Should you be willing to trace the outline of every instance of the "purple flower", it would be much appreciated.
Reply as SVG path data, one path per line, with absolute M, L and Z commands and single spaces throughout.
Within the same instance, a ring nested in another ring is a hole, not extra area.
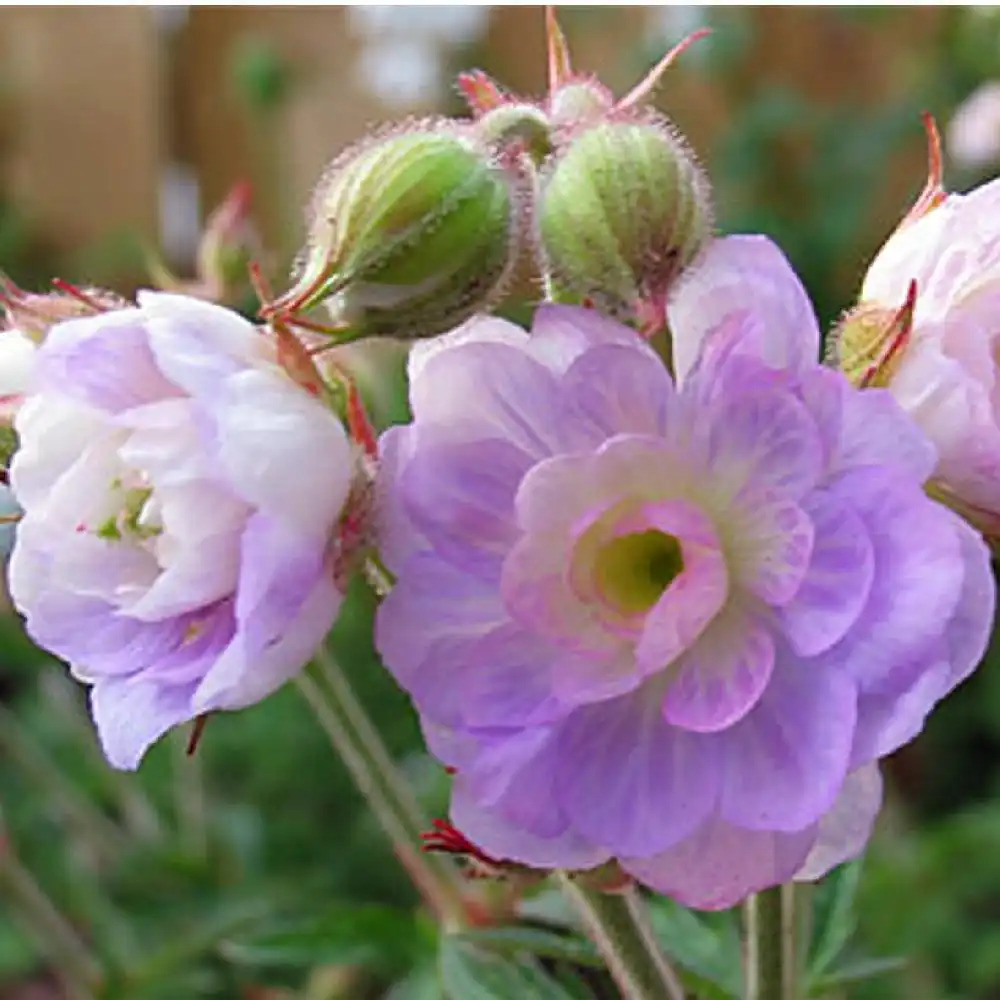
M 243 707 L 263 698 L 295 673 L 313 653 L 333 622 L 341 601 L 330 566 L 336 528 L 351 482 L 354 463 L 344 428 L 336 417 L 283 373 L 271 340 L 234 312 L 183 296 L 141 292 L 139 306 L 65 322 L 52 328 L 36 356 L 32 394 L 16 416 L 20 443 L 10 474 L 23 512 L 9 569 L 11 593 L 36 643 L 68 661 L 75 676 L 91 685 L 91 707 L 105 753 L 116 767 L 135 768 L 148 746 L 169 728 L 206 712 Z
M 917 735 L 931 706 L 972 671 L 984 649 L 995 603 L 987 548 L 967 525 L 921 490 L 935 462 L 934 450 L 884 390 L 854 391 L 841 374 L 817 365 L 818 330 L 809 300 L 779 250 L 761 237 L 719 240 L 675 296 L 670 310 L 678 383 L 633 332 L 584 309 L 543 305 L 530 334 L 497 319 L 481 319 L 414 349 L 409 367 L 413 423 L 383 435 L 380 504 L 382 555 L 398 581 L 378 612 L 377 643 L 386 663 L 415 700 L 433 753 L 457 769 L 451 817 L 488 854 L 540 867 L 588 868 L 613 857 L 644 883 L 697 907 L 721 907 L 800 872 L 811 877 L 862 849 L 881 795 L 875 761 Z

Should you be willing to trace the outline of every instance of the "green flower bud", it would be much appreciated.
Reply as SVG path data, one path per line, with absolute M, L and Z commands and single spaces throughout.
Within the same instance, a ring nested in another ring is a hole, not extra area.
M 898 309 L 871 303 L 861 303 L 846 313 L 831 334 L 827 361 L 842 372 L 854 385 L 861 387 L 885 387 L 890 384 L 910 343 L 917 292 L 916 282 L 911 282 L 906 299 Z
M 523 175 L 515 162 L 506 163 L 491 156 L 471 130 L 442 123 L 433 123 L 362 143 L 336 160 L 317 189 L 303 267 L 296 286 L 266 310 L 270 314 L 293 313 L 324 303 L 337 326 L 350 331 L 351 338 L 373 335 L 408 337 L 430 336 L 451 328 L 497 301 L 516 260 L 523 234 Z
M 692 157 L 667 126 L 651 119 L 642 121 L 606 121 L 582 130 L 558 156 L 544 179 L 539 217 L 540 250 L 557 292 L 591 300 L 605 311 L 626 318 L 660 317 L 671 285 L 704 245 L 711 231 L 708 187 Z

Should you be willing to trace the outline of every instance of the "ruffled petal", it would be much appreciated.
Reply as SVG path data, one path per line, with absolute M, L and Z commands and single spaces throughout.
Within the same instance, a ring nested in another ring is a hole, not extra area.
M 739 321 L 752 331 L 757 355 L 774 368 L 798 370 L 816 363 L 819 349 L 819 328 L 810 300 L 786 257 L 772 241 L 763 236 L 732 236 L 714 241 L 674 292 L 668 306 L 668 318 L 673 337 L 674 359 L 678 378 L 682 383 L 691 372 L 704 347 L 716 330 L 728 322 Z
M 519 536 L 514 515 L 514 498 L 522 477 L 531 465 L 531 457 L 503 439 L 485 439 L 480 441 L 436 444 L 433 440 L 419 449 L 419 457 L 403 470 L 396 484 L 409 519 L 439 555 L 467 572 L 494 578 L 498 576 L 502 559 Z
M 592 309 L 548 303 L 541 305 L 534 314 L 528 351 L 538 360 L 557 373 L 565 372 L 575 360 L 591 349 L 610 344 L 626 345 L 655 359 L 655 355 L 636 335 L 634 330 Z
M 934 446 L 911 416 L 906 414 L 890 391 L 882 389 L 869 389 L 859 392 L 848 389 L 845 381 L 838 447 L 829 470 L 831 476 L 860 465 L 879 465 L 895 470 L 921 484 L 929 478 L 937 462 L 937 454 Z
M 540 868 L 588 869 L 606 862 L 610 856 L 607 850 L 589 842 L 568 827 L 550 837 L 544 837 L 530 832 L 522 826 L 506 820 L 498 811 L 482 808 L 466 791 L 460 776 L 456 781 L 452 791 L 450 817 L 455 826 L 479 848 L 497 860 L 505 860 Z
M 739 393 L 723 397 L 714 409 L 710 425 L 705 431 L 702 449 L 707 474 L 724 483 L 733 494 L 747 487 L 755 494 L 768 489 L 787 499 L 799 499 L 818 483 L 822 470 L 822 442 L 815 424 L 805 407 L 790 393 L 751 387 Z
M 873 545 L 874 575 L 869 597 L 859 617 L 844 638 L 820 657 L 827 669 L 847 673 L 858 681 L 862 692 L 889 682 L 894 671 L 923 658 L 926 649 L 941 638 L 942 626 L 954 612 L 960 596 L 965 569 L 959 537 L 953 529 L 954 514 L 927 498 L 915 483 L 900 479 L 881 467 L 863 467 L 839 479 L 831 491 L 837 499 L 853 507 L 864 522 Z
M 275 349 L 271 340 L 239 314 L 216 304 L 187 296 L 161 292 L 141 291 L 137 296 L 146 324 L 150 344 L 158 367 L 170 381 L 195 397 L 209 400 L 218 392 L 224 380 L 246 368 L 275 365 Z
M 724 762 L 719 808 L 721 816 L 730 823 L 747 829 L 795 832 L 817 821 L 832 805 L 847 773 L 857 709 L 857 696 L 853 682 L 841 673 L 816 668 L 813 663 L 799 661 L 781 649 L 768 687 L 754 709 L 732 728 L 715 736 Z
M 684 905 L 703 910 L 721 910 L 734 906 L 753 893 L 788 881 L 807 857 L 816 835 L 814 826 L 792 833 L 747 830 L 736 827 L 715 816 L 708 820 L 693 834 L 671 849 L 647 858 L 626 858 L 621 861 L 622 867 L 645 885 L 676 900 Z
M 618 344 L 594 348 L 579 357 L 570 367 L 562 381 L 569 418 L 578 422 L 580 441 L 596 446 L 617 434 L 629 433 L 665 436 L 670 420 L 675 391 L 668 372 L 661 360 L 632 345 Z
M 168 730 L 193 718 L 198 714 L 192 707 L 193 684 L 170 686 L 140 676 L 121 679 L 106 679 L 95 685 L 91 692 L 90 705 L 104 754 L 114 768 L 134 770 L 150 746 Z
M 327 408 L 284 376 L 265 371 L 246 369 L 226 380 L 212 408 L 218 425 L 220 456 L 232 487 L 249 503 L 273 517 L 284 519 L 304 536 L 328 537 L 340 514 L 350 488 L 354 463 L 344 427 Z M 303 455 L 312 456 L 310 465 L 303 467 Z
M 815 842 L 802 866 L 795 874 L 795 881 L 815 881 L 824 876 L 833 868 L 860 855 L 866 846 L 882 803 L 882 779 L 877 765 L 871 764 L 858 769 L 849 774 L 833 807 L 819 822 Z
M 663 715 L 667 722 L 686 730 L 709 733 L 728 728 L 752 710 L 762 695 L 771 677 L 775 659 L 775 644 L 767 627 L 737 605 L 731 603 L 712 623 L 690 651 L 685 654 L 671 670 L 672 678 L 663 701 Z
M 470 439 L 495 438 L 505 440 L 536 459 L 559 452 L 565 418 L 559 405 L 560 393 L 559 383 L 550 371 L 519 348 L 503 342 L 480 343 L 472 342 L 440 350 L 425 362 L 418 377 L 410 384 L 410 403 L 417 424 L 465 427 Z
M 828 649 L 845 636 L 866 605 L 874 577 L 874 548 L 864 522 L 851 508 L 822 491 L 815 491 L 804 503 L 814 527 L 814 542 L 808 569 L 792 600 L 777 610 L 777 620 L 794 651 L 802 656 L 813 656 Z
M 664 722 L 655 690 L 642 689 L 634 694 L 578 709 L 559 728 L 556 785 L 558 800 L 576 829 L 590 841 L 607 846 L 616 856 L 647 856 L 678 843 L 696 829 L 713 808 L 718 791 L 719 765 L 716 746 L 706 737 L 677 730 Z
M 342 598 L 325 563 L 325 540 L 299 536 L 283 521 L 259 512 L 248 521 L 242 540 L 240 575 L 236 595 L 236 633 L 227 648 L 206 674 L 193 699 L 199 711 L 240 708 L 259 701 L 297 673 L 314 654 L 335 621 Z
M 88 317 L 64 321 L 52 327 L 36 356 L 34 378 L 38 388 L 110 414 L 178 395 L 179 391 L 162 373 L 152 352 L 143 314 L 137 309 L 124 309 Z

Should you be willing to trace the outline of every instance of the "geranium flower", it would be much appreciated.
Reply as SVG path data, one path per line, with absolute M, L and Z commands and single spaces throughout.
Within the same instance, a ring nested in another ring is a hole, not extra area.
M 876 255 L 863 281 L 858 307 L 847 314 L 836 333 L 835 356 L 846 372 L 866 370 L 865 382 L 886 387 L 937 447 L 939 455 L 933 483 L 939 494 L 990 536 L 1000 536 L 1000 368 L 997 363 L 1000 299 L 1000 228 L 995 221 L 1000 199 L 1000 179 L 963 194 L 946 193 L 941 185 L 940 150 L 932 120 L 927 119 L 931 149 L 930 177 L 916 205 Z
M 15 417 L 20 444 L 11 468 L 11 482 L 23 512 L 9 569 L 10 592 L 36 643 L 68 661 L 75 677 L 91 685 L 91 707 L 105 753 L 115 767 L 134 768 L 149 745 L 169 728 L 207 712 L 246 706 L 269 694 L 305 664 L 335 619 L 342 597 L 333 577 L 338 522 L 354 477 L 352 450 L 339 419 L 283 371 L 272 340 L 234 312 L 184 296 L 141 292 L 139 305 L 57 324 L 37 350 L 31 395 Z
M 382 556 L 397 580 L 378 612 L 376 641 L 386 663 L 417 704 L 432 751 L 456 770 L 451 819 L 475 844 L 492 856 L 538 867 L 587 868 L 612 858 L 645 883 L 696 907 L 727 907 L 751 891 L 790 879 L 808 861 L 809 876 L 861 849 L 879 803 L 876 761 L 916 735 L 932 705 L 972 671 L 985 647 L 995 603 L 988 554 L 980 538 L 951 511 L 927 498 L 922 488 L 935 463 L 935 451 L 885 390 L 856 391 L 841 374 L 817 365 L 819 331 L 810 303 L 780 251 L 763 238 L 732 238 L 715 243 L 670 305 L 677 379 L 632 331 L 585 309 L 547 305 L 539 308 L 530 334 L 500 319 L 479 319 L 413 350 L 409 374 L 413 422 L 383 435 L 380 508 Z

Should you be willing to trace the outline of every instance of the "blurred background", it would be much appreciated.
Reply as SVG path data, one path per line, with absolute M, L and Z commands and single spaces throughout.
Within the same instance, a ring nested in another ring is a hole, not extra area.
M 434 971 L 431 930 L 385 844 L 302 702 L 288 689 L 246 713 L 213 719 L 197 756 L 185 757 L 185 733 L 156 747 L 138 775 L 113 774 L 102 761 L 90 731 L 81 690 L 25 639 L 15 617 L 0 615 L 0 1000 L 55 1000 L 59 997 L 270 1000 L 388 997 L 392 1000 L 436 1000 L 441 994 Z M 252 183 L 254 214 L 273 274 L 285 274 L 302 238 L 302 208 L 325 163 L 373 125 L 414 115 L 463 112 L 451 83 L 458 69 L 480 67 L 516 92 L 544 92 L 544 33 L 541 7 L 357 7 L 353 8 L 7 8 L 0 10 L 0 268 L 25 287 L 42 291 L 53 275 L 128 292 L 144 282 L 151 251 L 182 277 L 193 275 L 201 223 L 238 180 Z M 781 243 L 808 284 L 826 326 L 850 303 L 867 263 L 924 182 L 926 156 L 920 111 L 933 111 L 946 136 L 948 188 L 960 190 L 994 175 L 1000 162 L 1000 8 L 560 8 L 576 65 L 623 94 L 670 45 L 701 25 L 714 29 L 671 69 L 656 101 L 689 139 L 713 181 L 721 230 L 766 232 Z M 989 662 L 936 713 L 925 734 L 888 764 L 888 803 L 858 885 L 857 868 L 820 890 L 819 920 L 857 892 L 856 918 L 825 925 L 825 940 L 851 937 L 852 964 L 824 983 L 833 995 L 871 1000 L 1000 999 L 1000 662 Z M 370 648 L 372 595 L 358 586 L 335 633 L 336 650 L 430 810 L 442 812 L 446 777 L 421 753 L 415 719 Z M 663 903 L 657 917 L 686 970 L 712 996 L 726 997 L 737 974 L 732 918 L 687 919 Z M 400 419 L 399 367 L 371 390 L 377 419 Z M 82 980 L 98 966 L 104 983 L 96 992 L 66 985 L 68 967 Z M 585 996 L 569 969 L 565 997 Z

